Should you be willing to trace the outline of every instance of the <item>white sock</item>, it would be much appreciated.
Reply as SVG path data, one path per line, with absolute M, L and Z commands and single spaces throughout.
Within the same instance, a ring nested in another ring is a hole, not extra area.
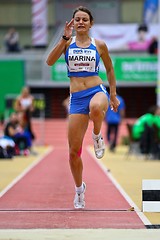
M 80 187 L 76 187 L 75 185 L 75 190 L 77 194 L 81 194 L 84 190 L 83 181 L 82 184 Z
M 95 132 L 92 132 L 92 133 L 92 138 L 95 140 L 99 139 L 101 136 L 101 132 L 97 135 L 93 133 Z

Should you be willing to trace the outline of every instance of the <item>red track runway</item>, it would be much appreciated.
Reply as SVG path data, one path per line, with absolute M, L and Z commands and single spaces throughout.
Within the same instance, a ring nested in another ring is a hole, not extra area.
M 125 199 L 107 176 L 97 164 L 93 158 L 88 152 L 86 148 L 91 142 L 90 136 L 91 134 L 91 128 L 89 128 L 84 145 L 82 155 L 84 163 L 84 180 L 87 184 L 86 199 L 86 208 L 83 210 L 73 210 L 74 185 L 69 168 L 68 159 L 68 150 L 66 140 L 66 122 L 62 121 L 47 121 L 45 128 L 45 133 L 46 143 L 51 144 L 54 146 L 52 151 L 34 167 L 20 180 L 1 197 L 0 202 L 0 228 L 8 229 L 47 228 L 145 228 L 144 224 L 134 211 L 128 211 L 130 205 Z

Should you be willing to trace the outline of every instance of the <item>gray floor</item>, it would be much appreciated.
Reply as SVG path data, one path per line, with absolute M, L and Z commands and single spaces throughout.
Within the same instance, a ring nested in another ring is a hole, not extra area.
M 23 230 L 13 230 L 10 229 L 6 230 L 0 230 L 0 240 L 84 240 L 107 240 L 160 240 L 160 229 L 143 229 L 138 230 L 124 229 L 74 229 L 51 229 L 47 230 L 43 229 Z

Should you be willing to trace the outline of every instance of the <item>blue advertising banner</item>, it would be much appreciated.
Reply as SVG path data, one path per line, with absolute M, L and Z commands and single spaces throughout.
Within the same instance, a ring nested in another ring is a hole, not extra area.
M 146 24 L 153 23 L 157 23 L 158 21 L 158 0 L 144 0 L 144 8 L 143 19 Z

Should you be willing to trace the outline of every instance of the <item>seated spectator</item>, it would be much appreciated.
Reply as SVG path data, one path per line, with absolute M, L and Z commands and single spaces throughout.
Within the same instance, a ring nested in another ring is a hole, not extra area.
M 6 124 L 4 130 L 4 136 L 9 137 L 15 142 L 16 146 L 15 145 L 16 155 L 22 154 L 27 155 L 31 152 L 29 151 L 32 145 L 31 137 L 29 133 L 30 132 L 25 131 L 20 124 L 18 116 L 16 113 L 12 113 L 9 120 Z
M 6 51 L 10 53 L 14 52 L 18 52 L 20 51 L 19 42 L 19 35 L 17 31 L 16 32 L 15 28 L 10 28 L 8 32 L 5 36 L 4 38 L 4 42 L 6 49 Z
M 0 138 L 0 159 L 10 159 L 14 157 L 15 153 L 15 143 L 10 137 L 2 136 Z
M 147 113 L 140 117 L 134 124 L 132 130 L 132 135 L 134 140 L 139 141 L 140 152 L 143 154 L 151 154 L 153 157 L 154 158 L 160 157 L 160 150 L 159 146 L 160 140 L 160 108 L 157 106 L 152 106 Z

